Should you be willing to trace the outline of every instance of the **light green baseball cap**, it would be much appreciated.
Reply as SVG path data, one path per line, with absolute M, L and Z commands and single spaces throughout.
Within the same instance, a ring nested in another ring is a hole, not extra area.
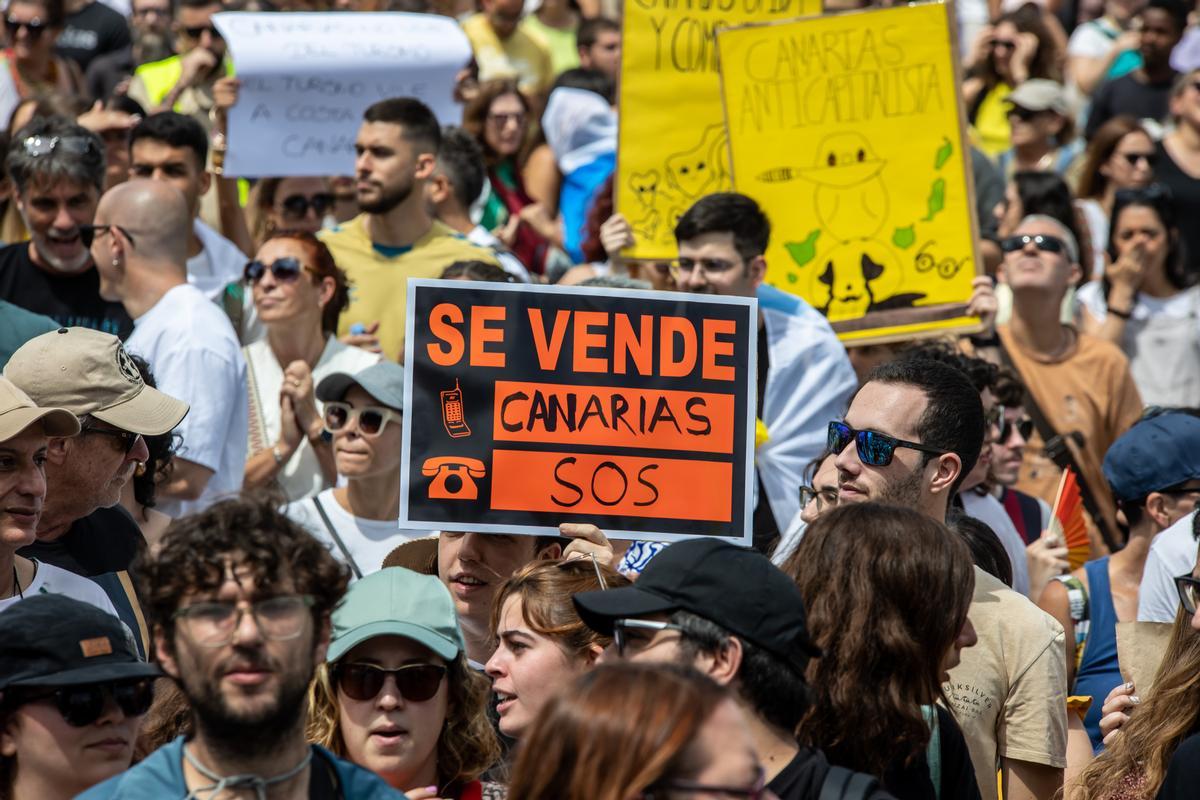
M 360 643 L 381 636 L 398 636 L 410 639 L 428 648 L 447 661 L 455 659 L 465 648 L 451 594 L 437 576 L 423 575 L 401 567 L 388 567 L 363 577 L 352 584 L 332 614 L 332 638 L 327 653 L 327 662 L 334 663 Z

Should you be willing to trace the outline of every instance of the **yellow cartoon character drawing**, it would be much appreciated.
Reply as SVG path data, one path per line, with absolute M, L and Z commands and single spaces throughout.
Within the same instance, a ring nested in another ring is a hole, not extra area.
M 843 242 L 873 238 L 884 225 L 889 209 L 888 191 L 880 175 L 887 162 L 876 156 L 869 142 L 859 133 L 846 132 L 829 135 L 822 141 L 813 167 L 795 170 L 799 177 L 816 184 L 815 203 L 816 214 L 824 229 L 836 239 Z
M 692 149 L 669 156 L 666 160 L 666 175 L 668 184 L 687 199 L 687 205 L 706 194 L 727 189 L 729 170 L 727 164 L 727 139 L 723 124 L 706 127 L 700 142 Z

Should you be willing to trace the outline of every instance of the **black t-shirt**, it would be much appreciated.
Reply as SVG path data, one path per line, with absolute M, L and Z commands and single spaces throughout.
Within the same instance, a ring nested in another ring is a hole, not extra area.
M 86 69 L 91 60 L 97 56 L 127 47 L 132 43 L 128 24 L 122 15 L 101 2 L 92 2 L 81 10 L 66 17 L 64 28 L 56 43 L 56 50 L 59 55 L 76 61 L 82 69 Z
M 753 545 L 760 553 L 769 554 L 777 542 L 780 535 L 779 526 L 772 511 L 761 476 L 756 476 L 758 489 L 758 502 L 753 515 Z M 770 366 L 769 359 L 769 348 L 766 328 L 765 324 L 759 326 L 757 341 L 757 385 L 756 416 L 761 419 L 764 407 L 767 378 Z
M 1200 226 L 1193 223 L 1200 218 L 1200 180 L 1184 172 L 1171 157 L 1161 142 L 1156 145 L 1158 157 L 1154 167 L 1156 182 L 1164 185 L 1171 191 L 1175 215 L 1184 244 L 1184 250 L 1188 271 L 1192 273 L 1200 273 Z
M 85 74 L 85 85 L 89 95 L 94 98 L 108 98 L 119 84 L 132 76 L 135 68 L 131 45 L 112 52 L 96 56 L 87 67 Z
M 1176 749 L 1169 763 L 1168 770 L 1156 796 L 1156 800 L 1193 800 L 1197 793 L 1197 786 L 1200 786 L 1200 734 L 1194 733 L 1183 741 Z
M 822 752 L 811 748 L 801 747 L 797 754 L 775 777 L 766 787 L 781 800 L 819 800 L 825 781 L 831 766 Z M 868 800 L 895 800 L 892 795 L 880 788 L 868 794 Z
M 33 312 L 48 316 L 60 325 L 86 327 L 116 335 L 123 340 L 133 331 L 133 322 L 120 303 L 106 301 L 99 295 L 99 275 L 93 266 L 80 273 L 67 275 L 54 273 L 36 266 L 29 254 L 29 242 L 24 242 L 0 248 L 0 298 Z
M 1173 72 L 1167 81 L 1150 83 L 1138 80 L 1133 73 L 1103 83 L 1094 93 L 1086 127 L 1086 137 L 1090 139 L 1102 124 L 1119 115 L 1130 115 L 1137 119 L 1164 120 L 1169 112 L 1169 100 L 1171 88 L 1177 74 Z
M 37 541 L 19 550 L 20 555 L 47 563 L 86 577 L 94 577 L 104 573 L 128 570 L 134 558 L 145 543 L 138 525 L 124 508 L 118 505 L 113 507 L 98 509 L 91 514 L 74 522 L 64 535 L 51 542 Z

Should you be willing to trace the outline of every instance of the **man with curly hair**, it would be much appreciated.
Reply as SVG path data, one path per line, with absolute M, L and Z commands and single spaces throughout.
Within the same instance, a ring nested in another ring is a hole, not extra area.
M 291 798 L 326 797 L 369 800 L 403 797 L 373 774 L 305 742 L 306 689 L 329 644 L 331 611 L 347 587 L 348 573 L 321 544 L 266 501 L 233 498 L 177 522 L 165 536 L 157 553 L 143 555 L 137 565 L 140 593 L 149 612 L 158 658 L 164 671 L 177 682 L 191 705 L 193 736 L 176 738 L 130 770 L 80 795 L 88 800 L 141 797 L 224 797 Z

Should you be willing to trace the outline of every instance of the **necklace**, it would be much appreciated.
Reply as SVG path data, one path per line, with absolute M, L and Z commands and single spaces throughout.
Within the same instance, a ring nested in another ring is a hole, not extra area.
M 273 777 L 265 778 L 252 774 L 221 776 L 208 769 L 195 758 L 185 743 L 183 747 L 183 754 L 188 763 L 206 778 L 215 782 L 212 785 L 198 788 L 190 792 L 184 800 L 193 800 L 203 791 L 211 797 L 219 795 L 223 790 L 252 789 L 259 800 L 266 800 L 268 788 L 272 785 L 287 781 L 299 774 L 308 767 L 312 759 L 312 748 L 307 748 L 305 756 L 296 766 L 285 772 Z
M 8 596 L 9 599 L 15 598 L 24 599 L 23 591 L 19 581 L 19 575 L 15 563 L 13 564 L 13 587 Z

